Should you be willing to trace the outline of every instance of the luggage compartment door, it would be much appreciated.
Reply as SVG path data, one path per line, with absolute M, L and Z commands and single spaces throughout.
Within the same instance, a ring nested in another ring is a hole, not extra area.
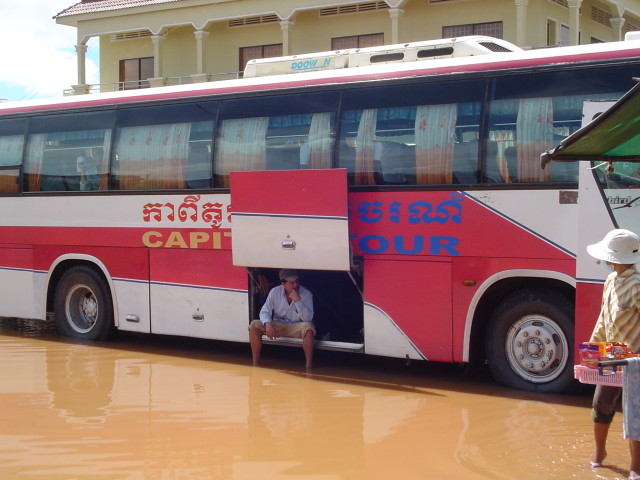
M 232 242 L 233 264 L 237 266 L 350 271 L 350 254 L 348 225 L 347 180 L 345 168 L 325 170 L 310 170 L 235 172 L 230 173 Z

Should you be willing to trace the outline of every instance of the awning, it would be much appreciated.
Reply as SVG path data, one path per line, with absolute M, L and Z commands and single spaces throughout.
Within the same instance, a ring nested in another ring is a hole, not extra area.
M 557 147 L 542 154 L 541 162 L 542 168 L 551 161 L 572 161 L 579 160 L 640 162 L 640 84 L 637 84 L 628 92 L 608 109 L 595 119 L 563 140 Z

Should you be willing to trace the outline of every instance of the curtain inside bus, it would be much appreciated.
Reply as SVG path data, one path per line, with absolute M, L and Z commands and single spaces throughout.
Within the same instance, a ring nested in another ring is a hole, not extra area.
M 520 99 L 516 123 L 516 134 L 515 138 L 517 158 L 517 177 L 520 182 L 546 182 L 551 180 L 551 174 L 550 169 L 543 170 L 538 162 L 533 161 L 541 151 L 545 151 L 553 145 L 554 132 L 553 117 L 553 103 L 551 98 L 544 97 L 542 98 L 530 98 Z
M 189 154 L 189 142 L 191 130 L 191 123 L 179 123 L 162 125 L 149 125 L 133 127 L 127 127 L 120 129 L 117 144 L 117 157 L 118 161 L 120 189 L 138 190 L 143 189 L 174 189 L 185 188 L 184 168 Z
M 222 121 L 217 142 L 216 159 L 216 173 L 221 179 L 220 186 L 229 187 L 229 172 L 237 171 L 266 170 L 266 155 L 267 149 L 266 138 L 269 121 L 269 117 L 258 117 L 256 118 L 232 119 Z
M 453 165 L 455 136 L 457 119 L 457 104 L 443 104 L 441 105 L 426 105 L 417 107 L 415 123 L 416 165 L 416 183 L 421 184 L 453 184 Z
M 308 141 L 309 155 L 308 168 L 313 169 L 324 169 L 331 168 L 332 160 L 332 150 L 333 146 L 332 133 L 332 126 L 331 126 L 333 115 L 330 113 L 313 113 L 309 130 Z M 301 152 L 301 157 L 304 157 L 304 153 Z M 303 144 L 301 151 L 305 148 Z

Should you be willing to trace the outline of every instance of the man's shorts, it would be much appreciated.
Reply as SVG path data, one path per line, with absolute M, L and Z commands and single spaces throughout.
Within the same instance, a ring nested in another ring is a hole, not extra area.
M 592 418 L 595 423 L 610 424 L 614 417 L 617 403 L 622 391 L 621 387 L 602 385 L 596 385 L 592 405 Z
M 277 321 L 272 321 L 271 323 L 274 328 L 276 337 L 303 338 L 310 329 L 315 337 L 316 330 L 314 324 L 311 322 L 303 322 L 289 323 Z M 254 320 L 249 324 L 249 329 L 255 329 L 263 335 L 266 335 L 266 326 L 259 320 Z

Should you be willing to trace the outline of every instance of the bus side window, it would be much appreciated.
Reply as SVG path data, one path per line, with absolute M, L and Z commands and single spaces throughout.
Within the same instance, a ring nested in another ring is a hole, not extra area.
M 212 131 L 213 122 L 184 122 L 178 123 L 133 126 L 119 128 L 115 148 L 118 165 L 117 172 L 114 168 L 114 176 L 120 190 L 202 188 L 187 184 L 191 181 L 198 181 L 198 185 L 209 186 L 209 163 L 203 156 L 202 147 L 194 147 L 200 152 L 193 152 L 195 132 L 199 130 Z M 192 158 L 195 163 L 190 165 Z
M 17 193 L 19 190 L 19 167 L 22 162 L 22 158 L 24 139 L 24 135 L 10 135 L 0 136 L 0 193 Z
M 216 142 L 215 169 L 217 186 L 228 186 L 228 176 L 231 171 L 290 170 L 309 168 L 316 169 L 331 168 L 334 134 L 335 114 L 331 112 L 319 112 L 299 114 L 222 120 L 218 130 L 218 137 Z
M 26 142 L 25 161 L 23 169 L 25 191 L 35 192 L 40 191 L 60 192 L 79 191 L 88 184 L 78 158 L 90 159 L 93 166 L 93 187 L 85 189 L 106 190 L 108 166 L 101 152 L 108 152 L 111 144 L 111 134 L 115 119 L 114 111 L 102 111 L 82 113 L 48 115 L 31 118 L 29 125 L 29 135 Z
M 454 145 L 454 151 L 453 170 L 456 181 L 460 184 L 474 184 L 479 182 L 479 163 L 478 161 L 480 152 L 478 140 L 472 140 L 465 142 L 459 142 Z
M 335 138 L 336 112 L 341 94 L 339 90 L 327 92 L 320 92 L 283 95 L 270 95 L 226 100 L 220 103 L 219 122 L 217 126 L 214 150 L 214 187 L 229 187 L 229 172 L 236 171 L 318 169 L 332 168 L 333 153 Z M 260 116 L 255 116 L 256 112 L 260 112 Z
M 217 106 L 217 102 L 205 102 L 125 108 L 118 111 L 118 123 L 114 146 L 111 186 L 116 190 L 152 190 L 198 188 L 207 188 L 211 186 L 210 179 L 211 175 L 210 148 Z
M 102 149 L 109 148 L 110 138 L 110 130 L 90 130 L 88 131 L 79 131 L 40 133 L 30 135 L 27 144 L 27 152 L 25 168 L 26 190 L 31 191 L 64 191 L 107 190 L 107 167 L 106 162 L 102 161 Z M 83 164 L 91 169 L 92 182 L 87 182 Z
M 480 157 L 478 146 L 481 106 L 481 101 L 485 88 L 484 79 L 459 82 L 433 82 L 428 85 L 424 84 L 366 88 L 346 91 L 343 96 L 343 110 L 341 118 L 340 145 L 338 157 L 339 166 L 347 167 L 349 183 L 355 185 L 447 185 L 458 183 L 477 183 Z
M 612 67 L 590 69 L 587 76 L 581 69 L 548 72 L 524 75 L 513 75 L 498 77 L 492 81 L 489 111 L 489 139 L 496 142 L 498 160 L 504 164 L 508 173 L 507 181 L 523 183 L 578 182 L 577 162 L 554 162 L 545 168 L 540 167 L 539 154 L 557 145 L 563 139 L 580 128 L 584 101 L 615 100 L 628 90 L 630 81 L 635 71 L 633 66 Z
M 545 169 L 540 168 L 539 153 L 556 145 L 579 126 L 582 101 L 578 102 L 581 106 L 575 110 L 573 119 L 559 119 L 558 104 L 567 105 L 564 97 L 559 103 L 557 98 L 541 97 L 493 101 L 491 106 L 489 137 L 496 145 L 499 168 L 508 183 L 530 183 L 559 181 L 577 182 L 577 165 L 556 163 Z M 490 182 L 491 176 L 488 163 L 486 175 Z
M 207 188 L 211 186 L 211 141 L 198 141 L 196 142 L 190 142 L 189 149 L 189 153 L 185 168 L 185 176 L 187 187 L 192 189 Z
M 216 182 L 215 186 L 224 187 L 229 187 L 229 175 L 231 171 L 239 171 L 266 170 L 266 134 L 269 122 L 268 117 L 258 117 L 256 118 L 228 119 L 221 122 L 217 130 L 215 162 L 214 170 Z

